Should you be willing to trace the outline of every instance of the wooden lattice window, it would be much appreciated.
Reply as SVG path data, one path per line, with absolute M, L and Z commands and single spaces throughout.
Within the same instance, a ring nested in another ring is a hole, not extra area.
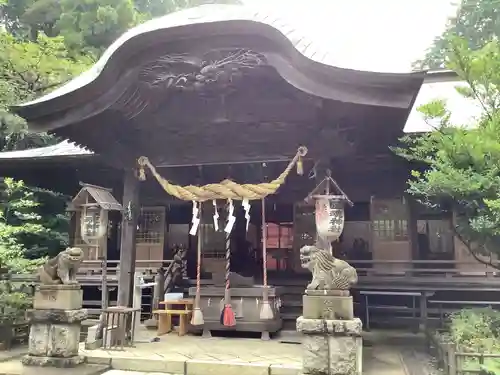
M 268 248 L 282 248 L 280 249 L 288 248 L 292 248 L 293 240 L 293 223 L 266 223 L 267 245 Z
M 163 242 L 164 234 L 164 208 L 142 208 L 138 221 L 136 237 L 136 243 L 155 244 L 160 244 Z
M 404 241 L 408 240 L 408 229 L 407 220 L 402 219 L 400 220 L 391 220 L 388 219 L 384 220 L 373 220 L 373 232 L 376 238 L 380 240 L 387 241 Z

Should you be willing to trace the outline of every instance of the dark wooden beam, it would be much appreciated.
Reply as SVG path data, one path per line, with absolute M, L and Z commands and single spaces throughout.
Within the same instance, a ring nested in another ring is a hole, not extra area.
M 71 214 L 69 226 L 69 234 L 68 232 L 69 240 L 69 246 L 71 247 L 75 246 L 76 241 L 77 225 L 77 214 L 78 213 L 74 212 L 69 213 Z
M 410 246 L 412 257 L 412 259 L 417 260 L 420 258 L 418 242 L 418 215 L 417 202 L 411 196 L 407 194 L 405 198 L 407 202 L 408 214 L 408 218 L 407 222 L 408 228 L 407 227 Z
M 125 211 L 122 218 L 121 233 L 120 258 L 120 268 L 117 305 L 122 306 L 126 306 L 131 307 L 133 300 L 133 287 L 135 270 L 136 252 L 136 231 L 138 219 L 138 215 L 140 206 L 139 193 L 139 182 L 136 176 L 136 171 L 132 169 L 124 171 L 123 194 L 122 204 L 126 211 Z

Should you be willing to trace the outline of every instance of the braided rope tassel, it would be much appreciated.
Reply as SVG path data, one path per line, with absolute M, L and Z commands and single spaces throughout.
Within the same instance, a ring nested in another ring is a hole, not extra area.
M 196 289 L 195 306 L 192 317 L 191 322 L 192 326 L 197 326 L 204 325 L 204 321 L 203 314 L 201 310 L 200 296 L 201 286 L 201 264 L 202 260 L 201 253 L 201 241 L 202 243 L 201 234 L 201 229 L 198 233 L 197 242 L 197 266 L 196 285 Z M 201 221 L 201 203 L 199 209 L 199 217 Z
M 220 323 L 227 327 L 232 327 L 236 325 L 236 321 L 234 312 L 232 308 L 231 300 L 230 287 L 230 267 L 231 245 L 230 236 L 232 227 L 229 223 L 231 223 L 233 214 L 233 209 L 232 202 L 233 201 L 229 200 L 228 211 L 228 225 L 225 232 L 226 238 L 225 244 L 226 252 L 225 281 L 224 306 L 221 314 Z
M 260 313 L 260 319 L 269 320 L 274 318 L 274 314 L 270 303 L 269 302 L 269 292 L 267 276 L 267 230 L 265 210 L 265 201 L 266 200 L 262 199 L 262 245 L 263 267 L 263 300 Z

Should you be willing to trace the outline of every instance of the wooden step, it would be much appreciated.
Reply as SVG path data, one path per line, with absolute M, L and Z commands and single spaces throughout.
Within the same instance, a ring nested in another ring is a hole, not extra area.
M 288 299 L 282 299 L 282 307 L 302 307 L 303 304 L 302 299 L 298 300 Z
M 288 319 L 283 321 L 282 330 L 291 330 L 295 331 L 296 329 L 296 319 L 294 320 L 292 319 Z
M 285 313 L 280 313 L 280 315 L 283 320 L 283 321 L 296 320 L 301 314 L 302 313 L 296 314 L 298 313 L 293 313 L 283 312 Z
M 272 284 L 276 287 L 280 288 L 281 290 L 282 295 L 302 295 L 304 294 L 305 286 L 283 286 Z

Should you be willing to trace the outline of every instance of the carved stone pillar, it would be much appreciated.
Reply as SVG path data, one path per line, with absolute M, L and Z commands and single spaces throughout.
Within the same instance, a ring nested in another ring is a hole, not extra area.
M 29 348 L 28 355 L 23 358 L 22 362 L 25 367 L 32 367 L 32 373 L 36 371 L 33 367 L 49 367 L 64 368 L 75 367 L 83 362 L 83 358 L 78 355 L 81 326 L 81 322 L 87 318 L 87 310 L 82 308 L 83 294 L 79 284 L 71 285 L 42 285 L 36 290 L 34 298 L 34 309 L 28 310 L 27 315 L 31 325 L 29 337 Z
M 352 297 L 329 295 L 317 296 L 304 296 L 304 309 L 303 316 L 299 317 L 296 324 L 297 331 L 303 333 L 303 374 L 326 375 L 362 375 L 362 323 L 360 319 L 352 317 Z M 350 315 L 350 318 L 342 318 Z

